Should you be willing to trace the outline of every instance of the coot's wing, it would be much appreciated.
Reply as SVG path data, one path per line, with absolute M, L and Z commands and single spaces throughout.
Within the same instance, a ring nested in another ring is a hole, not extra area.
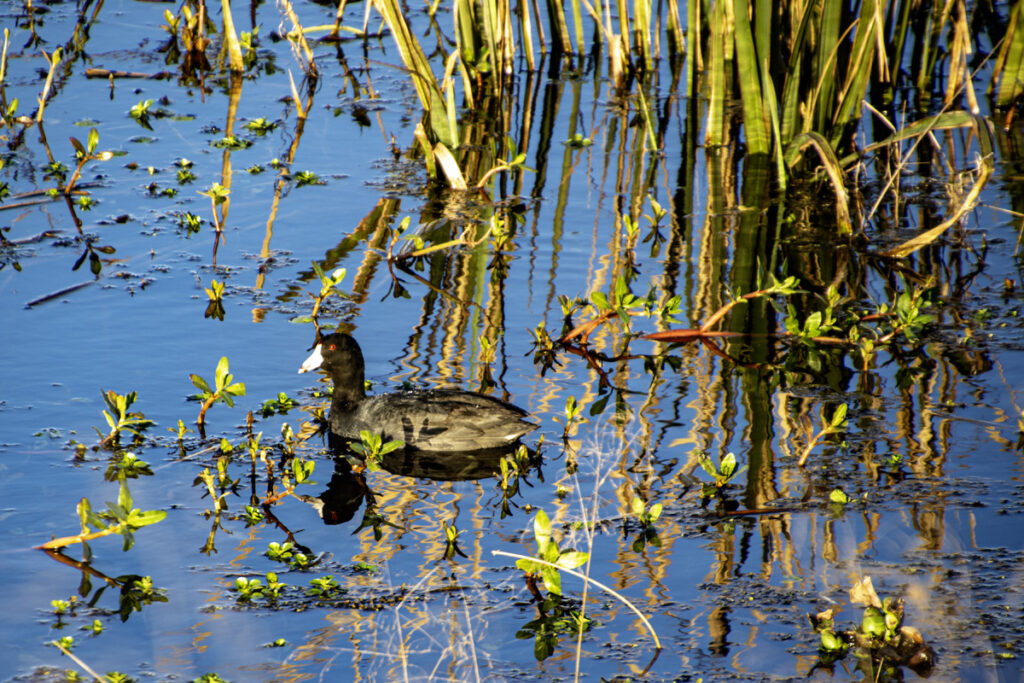
M 362 402 L 357 411 L 360 428 L 383 434 L 386 440 L 400 439 L 414 449 L 433 451 L 467 451 L 495 448 L 513 443 L 522 436 L 536 428 L 535 424 L 524 421 L 530 414 L 498 398 L 472 392 L 448 390 L 398 392 L 371 397 Z

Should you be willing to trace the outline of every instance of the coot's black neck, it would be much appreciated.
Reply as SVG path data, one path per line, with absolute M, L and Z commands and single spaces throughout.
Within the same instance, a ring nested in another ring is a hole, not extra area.
M 353 362 L 340 365 L 332 365 L 328 369 L 334 385 L 332 403 L 332 409 L 347 411 L 355 408 L 365 397 L 364 369 L 362 362 Z

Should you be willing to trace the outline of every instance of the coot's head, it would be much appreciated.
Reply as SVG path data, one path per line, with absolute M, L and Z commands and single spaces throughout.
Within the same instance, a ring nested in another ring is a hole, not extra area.
M 297 371 L 302 373 L 321 368 L 330 376 L 335 386 L 335 399 L 351 400 L 360 398 L 365 395 L 364 380 L 364 361 L 359 345 L 350 335 L 343 333 L 333 333 L 323 337 Z

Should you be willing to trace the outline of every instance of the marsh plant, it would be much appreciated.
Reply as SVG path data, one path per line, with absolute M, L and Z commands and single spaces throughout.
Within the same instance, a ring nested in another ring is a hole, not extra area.
M 213 387 L 202 377 L 197 374 L 189 374 L 193 385 L 202 392 L 194 397 L 202 402 L 196 422 L 201 434 L 205 439 L 205 414 L 217 402 L 222 402 L 230 407 L 234 407 L 234 397 L 245 395 L 245 384 L 241 382 L 232 382 L 234 376 L 230 373 L 228 360 L 225 355 L 219 361 L 215 370 Z
M 88 499 L 82 498 L 76 508 L 81 525 L 81 532 L 75 535 L 53 539 L 39 546 L 40 549 L 52 550 L 78 543 L 84 544 L 92 540 L 115 534 L 121 535 L 123 540 L 122 549 L 127 552 L 134 544 L 134 533 L 141 528 L 157 523 L 166 518 L 167 514 L 165 510 L 152 510 L 144 511 L 134 508 L 134 503 L 125 478 L 121 478 L 119 485 L 119 494 L 116 502 L 107 502 L 105 510 L 94 511 Z
M 100 447 L 119 447 L 121 431 L 125 431 L 135 436 L 137 440 L 141 439 L 143 432 L 155 424 L 152 420 L 147 419 L 142 412 L 134 412 L 130 410 L 137 398 L 137 392 L 131 392 L 121 395 L 112 390 L 102 391 L 102 397 L 107 408 L 103 413 L 110 430 L 106 435 L 98 428 L 94 428 L 101 437 Z
M 403 448 L 405 444 L 400 440 L 393 440 L 384 442 L 381 435 L 365 430 L 360 430 L 360 442 L 350 444 L 351 451 L 365 461 L 366 469 L 372 472 L 380 470 L 382 459 L 388 454 Z

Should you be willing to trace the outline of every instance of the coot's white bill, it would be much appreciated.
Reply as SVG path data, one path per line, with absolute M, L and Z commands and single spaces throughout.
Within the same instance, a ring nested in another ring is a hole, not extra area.
M 323 357 L 321 352 L 322 348 L 322 344 L 317 344 L 312 353 L 301 365 L 297 373 L 303 373 L 318 369 L 323 363 Z

